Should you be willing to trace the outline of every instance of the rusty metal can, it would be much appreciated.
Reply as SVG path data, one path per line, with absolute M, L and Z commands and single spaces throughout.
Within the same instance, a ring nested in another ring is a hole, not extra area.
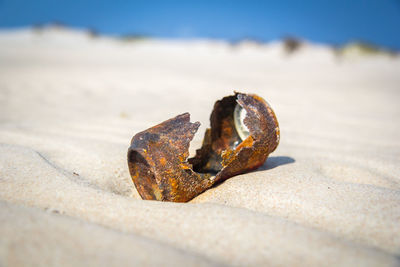
M 212 126 L 206 130 L 202 146 L 193 158 L 189 158 L 189 144 L 200 125 L 199 121 L 191 124 L 189 113 L 184 113 L 137 134 L 132 138 L 131 145 L 128 151 L 128 166 L 133 181 L 141 197 L 147 200 L 153 200 L 183 202 L 189 201 L 215 184 L 223 181 L 233 176 L 254 170 L 264 164 L 269 154 L 275 150 L 278 145 L 280 134 L 278 122 L 274 112 L 268 103 L 262 98 L 256 95 L 239 93 L 235 92 L 233 96 L 228 96 L 216 102 L 210 118 Z

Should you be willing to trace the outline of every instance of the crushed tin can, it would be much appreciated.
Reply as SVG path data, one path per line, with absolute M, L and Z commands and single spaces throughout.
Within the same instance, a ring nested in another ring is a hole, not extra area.
M 269 154 L 275 150 L 279 143 L 280 134 L 279 125 L 274 112 L 268 103 L 262 98 L 256 95 L 239 93 L 235 92 L 233 96 L 228 96 L 216 102 L 210 118 L 212 126 L 206 130 L 202 146 L 193 158 L 189 158 L 189 145 L 200 125 L 200 122 L 190 123 L 190 113 L 184 113 L 137 134 L 133 137 L 128 152 L 128 166 L 133 181 L 142 199 L 179 202 L 187 202 L 214 185 L 223 181 L 233 176 L 251 171 L 263 165 Z

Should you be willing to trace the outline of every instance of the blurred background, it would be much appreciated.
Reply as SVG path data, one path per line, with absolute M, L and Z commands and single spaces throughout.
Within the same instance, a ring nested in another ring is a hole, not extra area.
M 191 112 L 193 119 L 205 122 L 201 125 L 206 128 L 210 109 L 215 100 L 229 94 L 234 90 L 244 90 L 266 96 L 274 103 L 286 124 L 296 127 L 308 120 L 307 114 L 295 121 L 291 118 L 293 104 L 299 109 L 318 102 L 328 113 L 328 101 L 342 104 L 347 99 L 369 97 L 366 101 L 372 99 L 372 91 L 365 88 L 387 88 L 379 108 L 390 108 L 392 88 L 398 88 L 397 73 L 400 45 L 400 0 L 302 1 L 217 0 L 191 1 L 169 0 L 105 1 L 0 0 L 0 86 L 5 111 L 0 118 L 7 121 L 14 117 L 36 118 L 41 122 L 47 119 L 57 120 L 61 117 L 73 121 L 84 116 L 103 121 L 105 116 L 114 122 L 115 117 L 135 120 L 134 127 L 143 128 L 186 111 Z M 169 106 L 164 113 L 151 107 Z M 331 115 L 339 121 L 342 116 L 338 110 Z M 307 98 L 299 104 L 297 94 Z M 315 121 L 313 127 L 321 127 L 321 122 Z M 327 99 L 330 91 L 338 95 Z M 159 104 L 150 105 L 154 99 L 159 99 Z
M 62 0 L 58 1 L 46 0 L 31 1 L 27 0 L 0 0 L 0 28 L 15 28 L 35 25 L 39 26 L 51 24 L 60 24 L 72 27 L 89 29 L 94 33 L 130 37 L 185 38 L 206 38 L 221 39 L 234 42 L 246 39 L 250 39 L 262 42 L 291 37 L 304 39 L 315 42 L 331 44 L 338 46 L 351 42 L 362 42 L 392 50 L 400 50 L 400 0 L 360 0 L 348 1 L 344 0 L 330 1 L 311 0 L 303 1 L 296 1 L 292 0 L 284 1 L 235 0 L 231 1 L 223 0 L 184 1 L 180 0 L 162 1 L 157 0 L 139 1 L 107 1 L 103 0 L 97 1 L 84 0 L 80 1 L 72 1 Z

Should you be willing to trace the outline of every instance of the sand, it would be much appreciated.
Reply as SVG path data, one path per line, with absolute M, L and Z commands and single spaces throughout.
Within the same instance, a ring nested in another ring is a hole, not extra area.
M 381 54 L 372 56 L 356 55 L 339 56 L 328 46 L 307 43 L 293 55 L 286 54 L 281 43 L 258 44 L 249 42 L 236 45 L 210 40 L 151 40 L 122 41 L 108 37 L 91 37 L 82 31 L 50 28 L 42 31 L 28 29 L 0 31 L 0 266 L 98 265 L 105 266 L 140 265 L 201 266 L 205 265 L 292 266 L 400 266 L 400 57 Z M 200 121 L 202 125 L 191 145 L 191 153 L 200 146 L 214 101 L 231 94 L 233 90 L 259 94 L 272 105 L 280 123 L 281 143 L 261 169 L 234 177 L 200 195 L 188 203 L 169 203 L 141 200 L 130 178 L 126 161 L 126 153 L 132 136 L 136 133 L 181 113 L 190 112 L 192 121 Z

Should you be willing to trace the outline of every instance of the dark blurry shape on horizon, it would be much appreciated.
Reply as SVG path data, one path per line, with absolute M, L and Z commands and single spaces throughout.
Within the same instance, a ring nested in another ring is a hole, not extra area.
M 134 40 L 147 37 L 174 38 L 209 38 L 222 39 L 232 42 L 248 39 L 255 40 L 262 42 L 279 39 L 288 36 L 295 36 L 301 39 L 340 46 L 349 43 L 361 42 L 373 47 L 374 45 L 391 49 L 400 50 L 400 1 L 396 0 L 376 1 L 378 0 L 330 1 L 309 0 L 305 1 L 263 1 L 245 0 L 228 1 L 224 0 L 186 1 L 179 0 L 171 1 L 150 0 L 146 1 L 107 1 L 101 0 L 71 1 L 61 0 L 57 1 L 47 0 L 30 1 L 26 0 L 0 0 L 0 28 L 11 28 L 38 25 L 44 25 L 58 20 L 67 26 L 89 29 L 94 37 L 100 34 L 108 34 L 122 36 L 128 40 Z M 285 39 L 285 44 L 289 52 L 297 50 L 296 38 Z
M 302 41 L 296 38 L 292 37 L 286 37 L 283 39 L 284 47 L 285 49 L 288 54 L 291 54 L 299 50 L 302 45 Z

